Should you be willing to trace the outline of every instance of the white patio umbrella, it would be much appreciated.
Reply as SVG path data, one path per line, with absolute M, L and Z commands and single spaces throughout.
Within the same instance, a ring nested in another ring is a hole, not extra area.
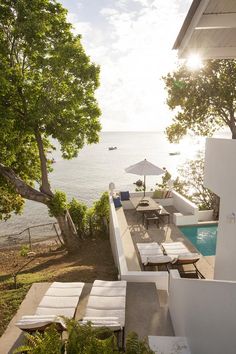
M 146 183 L 146 176 L 153 175 L 160 175 L 164 173 L 165 173 L 165 171 L 157 166 L 153 164 L 145 159 L 137 163 L 126 168 L 125 169 L 126 172 L 142 176 L 143 174 L 144 178 L 144 195 L 145 197 Z

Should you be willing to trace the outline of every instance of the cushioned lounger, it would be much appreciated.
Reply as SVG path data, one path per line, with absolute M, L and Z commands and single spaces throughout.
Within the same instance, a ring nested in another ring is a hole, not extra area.
M 124 346 L 124 337 L 125 317 L 126 297 L 126 293 L 127 281 L 107 281 L 95 280 L 89 296 L 88 304 L 87 304 L 85 316 L 80 323 L 87 323 L 89 320 L 93 326 L 98 327 L 104 326 L 109 328 L 114 331 L 122 331 L 122 346 Z
M 163 251 L 161 247 L 158 243 L 154 242 L 150 243 L 137 243 L 136 245 L 138 249 L 142 263 L 144 268 L 149 265 L 154 266 L 166 266 L 171 263 L 172 259 L 172 258 L 166 255 L 163 255 Z
M 21 329 L 30 331 L 42 329 L 53 322 L 55 322 L 63 328 L 65 327 L 63 320 L 60 316 L 64 316 L 69 318 L 73 318 L 75 314 L 76 308 L 78 304 L 81 293 L 85 283 L 80 282 L 64 283 L 58 282 L 54 282 L 48 289 L 43 297 L 36 310 L 35 315 L 24 316 L 15 324 Z
M 187 264 L 192 264 L 195 268 L 197 274 L 201 276 L 203 279 L 203 276 L 199 271 L 197 268 L 195 263 L 202 257 L 199 253 L 194 253 L 190 252 L 186 246 L 181 242 L 171 242 L 169 243 L 163 243 L 161 244 L 164 250 L 165 254 L 169 256 L 173 259 L 172 264 L 177 266 L 181 266 Z

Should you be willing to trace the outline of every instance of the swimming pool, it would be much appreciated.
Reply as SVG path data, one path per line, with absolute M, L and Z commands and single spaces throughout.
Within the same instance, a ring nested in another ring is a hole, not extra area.
M 217 228 L 218 224 L 211 224 L 213 225 L 191 226 L 183 226 L 179 227 L 179 228 L 185 236 L 197 249 L 203 256 L 208 256 L 215 255 L 216 249 Z

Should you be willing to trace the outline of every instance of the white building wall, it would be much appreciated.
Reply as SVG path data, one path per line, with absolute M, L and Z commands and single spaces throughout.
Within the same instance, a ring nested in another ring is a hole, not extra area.
M 206 140 L 205 170 L 204 171 L 204 185 L 219 196 L 220 196 L 220 212 L 218 229 L 214 279 L 236 280 L 236 140 L 224 139 L 211 139 Z
M 235 333 L 236 323 L 236 308 L 235 304 L 236 294 L 236 282 L 218 281 L 190 279 L 179 278 L 175 271 L 171 271 L 169 289 L 169 308 L 174 329 L 176 336 L 182 336 L 187 337 L 188 342 L 192 354 L 236 354 L 236 337 Z

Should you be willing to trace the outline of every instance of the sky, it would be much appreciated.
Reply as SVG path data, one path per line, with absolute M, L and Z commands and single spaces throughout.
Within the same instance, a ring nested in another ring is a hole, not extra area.
M 102 112 L 101 121 L 103 131 L 163 131 L 172 121 L 173 113 L 168 108 L 166 101 L 167 96 L 162 77 L 176 68 L 178 61 L 176 52 L 171 49 L 177 36 L 187 12 L 191 4 L 192 0 L 59 0 L 68 11 L 68 19 L 73 25 L 75 34 L 82 34 L 82 42 L 86 52 L 96 64 L 100 65 L 101 72 L 100 77 L 100 86 L 96 93 L 99 106 Z

